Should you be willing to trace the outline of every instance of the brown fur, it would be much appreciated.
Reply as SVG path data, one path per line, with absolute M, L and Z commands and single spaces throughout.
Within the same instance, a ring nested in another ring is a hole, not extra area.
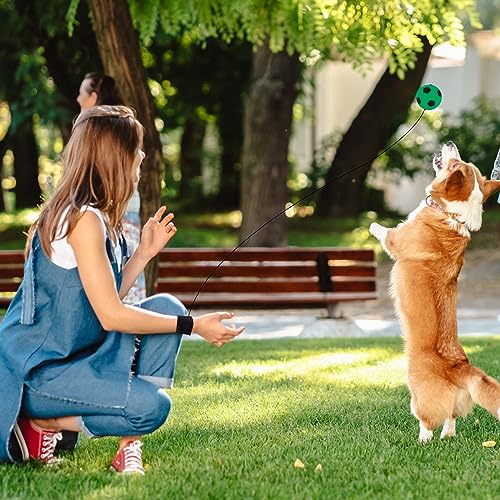
M 395 262 L 391 274 L 391 292 L 404 336 L 408 363 L 408 383 L 411 394 L 413 414 L 421 421 L 421 440 L 425 441 L 431 438 L 422 435 L 422 424 L 425 433 L 443 425 L 445 421 L 467 414 L 475 402 L 490 411 L 496 418 L 500 418 L 500 384 L 479 369 L 471 365 L 458 339 L 457 332 L 457 280 L 464 261 L 464 253 L 469 240 L 468 229 L 477 230 L 469 227 L 466 220 L 474 187 L 478 186 L 483 196 L 481 201 L 476 188 L 476 197 L 478 209 L 488 196 L 500 189 L 500 181 L 491 181 L 484 179 L 477 168 L 454 158 L 447 163 L 427 190 L 430 198 L 411 214 L 408 220 L 396 227 L 388 230 L 377 224 L 369 230 L 381 240 L 384 247 Z

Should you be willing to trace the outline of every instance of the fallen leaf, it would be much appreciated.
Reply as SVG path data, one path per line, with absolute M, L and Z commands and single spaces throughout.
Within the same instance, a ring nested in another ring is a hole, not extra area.
M 304 469 L 305 467 L 304 463 L 299 459 L 297 458 L 295 461 L 294 466 L 295 468 Z
M 322 472 L 322 464 L 320 463 L 318 463 L 315 468 L 315 472 Z
M 486 441 L 482 443 L 483 448 L 484 447 L 491 448 L 496 446 L 496 442 L 492 440 L 490 441 Z

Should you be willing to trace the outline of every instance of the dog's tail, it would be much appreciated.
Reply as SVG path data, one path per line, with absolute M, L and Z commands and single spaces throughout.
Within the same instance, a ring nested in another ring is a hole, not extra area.
M 461 379 L 459 385 L 464 386 L 468 391 L 473 401 L 488 411 L 500 420 L 500 383 L 486 374 L 480 369 L 469 364 L 461 367 L 459 378 Z

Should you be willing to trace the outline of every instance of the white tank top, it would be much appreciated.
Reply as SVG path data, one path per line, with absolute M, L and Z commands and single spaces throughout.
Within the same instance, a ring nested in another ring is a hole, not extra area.
M 77 267 L 76 257 L 72 248 L 68 242 L 66 236 L 62 237 L 61 236 L 65 231 L 67 224 L 60 224 L 56 235 L 56 239 L 51 242 L 51 261 L 60 267 L 67 269 L 71 269 Z M 104 219 L 104 215 L 100 210 L 88 205 L 86 205 L 80 208 L 80 212 L 88 211 L 96 214 L 102 225 L 105 233 L 108 233 Z M 115 254 L 118 264 L 121 265 L 122 259 L 120 244 L 115 245 L 112 243 L 113 250 Z M 62 218 L 63 220 L 69 208 L 63 212 Z

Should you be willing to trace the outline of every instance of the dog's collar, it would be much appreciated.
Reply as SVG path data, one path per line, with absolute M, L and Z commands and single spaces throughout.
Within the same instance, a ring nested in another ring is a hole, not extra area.
M 457 222 L 461 224 L 463 224 L 463 222 L 457 219 L 458 215 L 459 214 L 455 213 L 448 212 L 440 205 L 435 201 L 432 199 L 431 195 L 428 195 L 425 200 L 427 206 L 434 208 L 443 213 Z

